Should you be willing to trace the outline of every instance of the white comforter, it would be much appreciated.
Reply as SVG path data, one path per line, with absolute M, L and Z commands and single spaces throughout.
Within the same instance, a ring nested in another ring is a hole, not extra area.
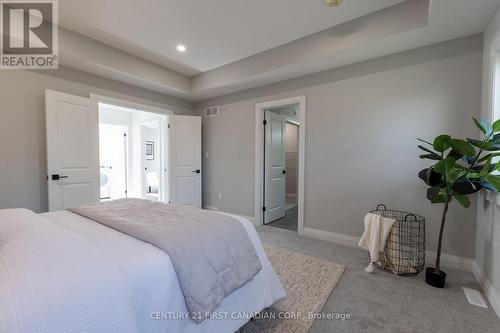
M 250 282 L 227 297 L 218 309 L 215 317 L 197 325 L 186 316 L 186 304 L 170 259 L 165 253 L 153 246 L 87 219 L 66 211 L 38 215 L 26 210 L 2 210 L 0 214 L 0 332 L 121 332 L 218 332 L 234 332 L 248 320 L 252 313 L 258 312 L 286 295 L 281 284 L 269 262 L 253 225 L 245 219 L 235 216 L 246 229 L 255 248 L 263 267 L 260 273 Z

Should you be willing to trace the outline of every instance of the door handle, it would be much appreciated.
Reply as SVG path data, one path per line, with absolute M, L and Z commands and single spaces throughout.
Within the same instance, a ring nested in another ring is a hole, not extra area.
M 202 173 L 201 172 L 201 170 L 199 169 L 196 170 L 191 172 L 198 174 Z
M 65 179 L 69 177 L 67 176 L 61 176 L 58 174 L 52 174 L 51 178 L 54 182 L 56 180 Z

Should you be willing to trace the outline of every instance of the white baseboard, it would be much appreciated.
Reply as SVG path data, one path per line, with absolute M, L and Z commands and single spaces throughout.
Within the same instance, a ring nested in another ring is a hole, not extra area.
M 305 227 L 304 230 L 304 236 L 307 237 L 330 242 L 352 247 L 359 248 L 358 244 L 360 239 L 359 237 L 336 233 Z M 442 253 L 441 258 L 441 265 L 446 268 L 453 269 L 460 269 L 472 272 L 473 270 L 473 259 L 465 258 Z M 430 251 L 426 251 L 426 262 L 431 264 L 435 260 L 436 252 Z
M 453 269 L 459 269 L 471 272 L 473 271 L 474 260 L 473 259 L 456 256 L 443 253 L 441 255 L 441 266 L 446 268 Z M 426 262 L 428 266 L 434 266 L 434 262 L 436 258 L 437 253 L 435 251 L 431 251 L 427 250 L 426 253 Z
M 480 267 L 479 267 L 475 261 L 473 264 L 473 273 L 481 288 L 484 294 L 488 300 L 493 309 L 496 313 L 500 319 L 500 296 L 491 283 L 486 277 Z
M 286 198 L 297 198 L 297 194 L 295 193 L 286 193 Z
M 220 210 L 216 207 L 212 206 L 205 206 L 204 209 L 209 210 L 215 211 L 219 211 Z
M 306 227 L 304 227 L 304 236 L 307 237 L 321 240 L 335 243 L 347 246 L 359 248 L 358 244 L 359 242 L 359 238 L 352 236 L 325 231 Z

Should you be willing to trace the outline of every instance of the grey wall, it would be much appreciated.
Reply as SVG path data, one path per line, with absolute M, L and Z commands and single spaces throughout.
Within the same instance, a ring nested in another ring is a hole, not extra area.
M 45 105 L 45 88 L 85 97 L 92 93 L 127 99 L 136 102 L 149 104 L 160 107 L 165 107 L 182 114 L 192 114 L 192 104 L 182 100 L 110 80 L 104 79 L 77 71 L 63 68 L 56 71 L 45 71 L 33 72 L 10 70 L 4 70 L 0 72 L 0 185 L 0 209 L 7 208 L 21 207 L 30 209 L 36 212 L 47 211 L 46 164 Z
M 442 207 L 430 205 L 424 196 L 426 188 L 417 177 L 418 171 L 426 166 L 427 162 L 418 159 L 417 137 L 431 139 L 439 133 L 473 137 L 476 133 L 470 117 L 479 115 L 481 87 L 482 35 L 470 37 L 381 58 L 246 91 L 199 103 L 195 106 L 200 114 L 204 106 L 221 105 L 220 117 L 203 118 L 204 151 L 210 156 L 204 159 L 204 204 L 225 211 L 254 216 L 254 111 L 255 103 L 300 95 L 306 95 L 305 212 L 305 227 L 354 236 L 361 236 L 364 214 L 383 201 L 391 207 L 423 214 L 427 219 L 427 246 L 432 250 L 436 248 L 438 223 Z M 444 249 L 446 253 L 470 258 L 474 257 L 474 234 L 475 208 L 465 210 L 453 204 L 446 229 Z M 218 199 L 217 193 L 222 193 L 222 199 Z
M 475 253 L 476 257 L 475 260 L 478 268 L 491 285 L 490 289 L 485 291 L 487 295 L 498 314 L 500 317 L 500 206 L 493 201 L 499 200 L 492 195 L 493 202 L 489 200 L 483 195 L 478 199 L 477 220 L 477 227 Z M 494 49 L 500 46 L 500 9 L 496 14 L 486 29 L 484 37 L 483 85 L 482 104 L 482 117 L 486 119 L 493 120 L 494 111 L 493 108 L 493 85 L 494 65 L 492 57 L 499 49 Z

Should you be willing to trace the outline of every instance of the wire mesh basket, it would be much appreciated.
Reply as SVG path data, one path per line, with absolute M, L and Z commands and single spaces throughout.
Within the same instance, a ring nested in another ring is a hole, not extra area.
M 389 234 L 385 248 L 377 267 L 395 274 L 403 276 L 411 276 L 416 275 L 424 269 L 425 265 L 425 218 L 419 215 L 397 210 L 389 210 L 385 204 L 379 204 L 375 210 L 370 212 L 384 217 L 396 220 Z

